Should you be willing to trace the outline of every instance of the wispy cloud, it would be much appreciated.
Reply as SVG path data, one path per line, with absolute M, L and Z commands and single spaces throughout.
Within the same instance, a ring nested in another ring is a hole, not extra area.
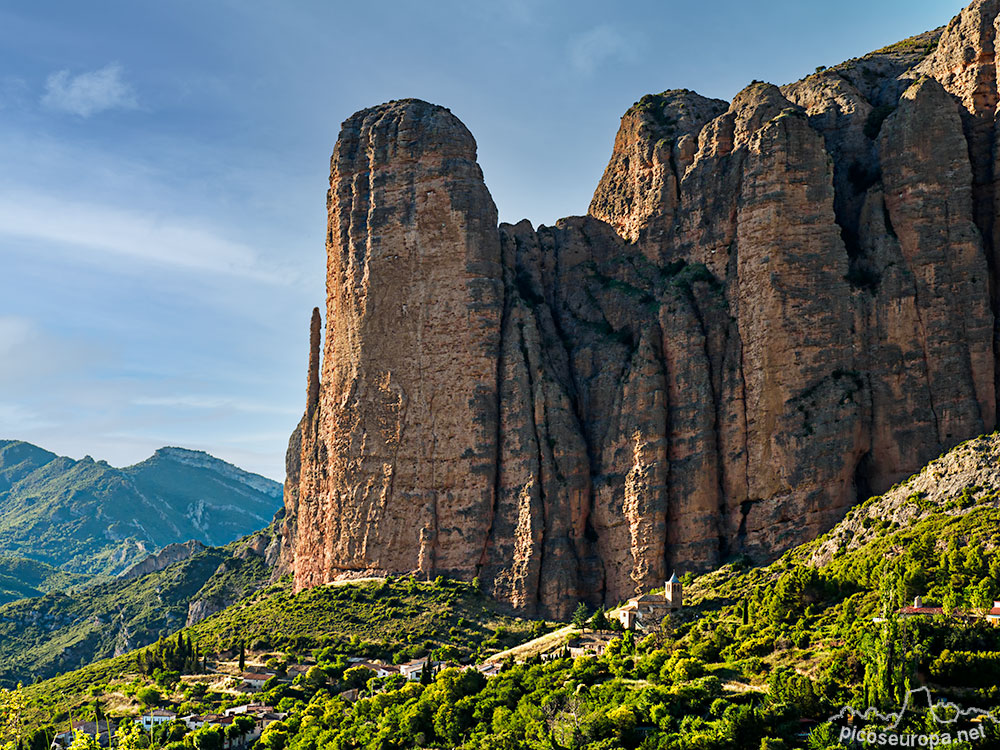
M 104 205 L 70 201 L 38 193 L 0 189 L 0 235 L 85 247 L 102 252 L 183 269 L 221 273 L 277 284 L 292 284 L 295 278 L 286 270 L 265 267 L 255 249 L 221 236 L 209 227 L 139 211 L 124 210 Z
M 99 69 L 74 75 L 67 70 L 63 70 L 50 74 L 46 82 L 46 89 L 42 99 L 42 104 L 51 109 L 75 114 L 85 118 L 111 109 L 135 109 L 138 105 L 134 90 L 124 79 L 121 64 L 111 63 Z
M 0 316 L 0 359 L 8 360 L 18 347 L 31 337 L 32 327 L 27 319 L 16 316 Z
M 574 69 L 585 74 L 591 74 L 606 63 L 615 59 L 627 62 L 635 59 L 634 46 L 618 31 L 609 25 L 600 25 L 573 38 L 569 45 L 569 59 Z
M 296 410 L 263 403 L 258 403 L 211 395 L 186 394 L 173 396 L 137 397 L 132 402 L 138 406 L 178 408 L 182 409 L 211 410 L 222 409 L 250 413 L 284 414 L 291 416 L 296 415 Z
M 16 404 L 0 402 L 0 439 L 18 439 L 21 432 L 31 429 L 38 429 L 52 427 L 54 423 L 31 410 Z
M 0 75 L 0 109 L 5 109 L 14 106 L 19 106 L 29 92 L 29 87 L 26 81 L 21 77 L 9 75 Z

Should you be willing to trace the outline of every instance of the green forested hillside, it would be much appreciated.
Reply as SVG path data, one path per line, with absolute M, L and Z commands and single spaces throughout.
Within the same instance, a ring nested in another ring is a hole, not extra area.
M 468 584 L 402 580 L 324 587 L 294 594 L 280 586 L 261 592 L 185 631 L 202 655 L 242 643 L 278 663 L 305 663 L 309 671 L 289 686 L 272 683 L 260 699 L 280 704 L 290 717 L 270 727 L 261 740 L 263 750 L 318 750 L 322 748 L 585 748 L 589 750 L 842 748 L 843 707 L 899 712 L 911 690 L 922 687 L 964 709 L 992 710 L 1000 721 L 1000 631 L 982 618 L 1000 588 L 1000 438 L 993 434 L 959 446 L 904 483 L 856 508 L 829 533 L 761 568 L 735 561 L 705 576 L 685 576 L 685 606 L 648 632 L 597 636 L 609 643 L 604 654 L 569 658 L 559 638 L 550 643 L 550 658 L 509 664 L 489 680 L 472 671 L 445 668 L 428 684 L 404 683 L 390 678 L 370 680 L 343 660 L 348 654 L 397 660 L 424 653 L 473 662 L 506 640 L 521 640 L 545 628 L 494 616 Z M 136 710 L 133 695 L 156 676 L 141 676 L 135 656 L 125 656 L 30 687 L 28 714 L 36 725 L 96 698 L 121 711 Z M 948 733 L 952 748 L 1000 747 L 1000 726 L 989 716 L 938 724 L 923 701 L 910 707 L 892 733 Z M 942 613 L 904 617 L 901 609 L 917 595 Z M 887 721 L 857 719 L 849 728 L 887 732 Z M 347 701 L 338 695 L 348 687 L 360 687 L 360 701 Z M 959 731 L 983 733 L 978 743 L 957 740 Z M 190 699 L 186 687 L 166 698 L 171 704 Z M 225 702 L 225 693 L 204 698 Z
M 280 586 L 264 590 L 192 627 L 189 634 L 210 653 L 228 649 L 240 641 L 252 649 L 306 652 L 327 647 L 341 654 L 360 649 L 364 655 L 398 661 L 424 655 L 430 650 L 445 648 L 449 658 L 467 660 L 493 653 L 545 631 L 545 624 L 512 617 L 470 584 L 444 579 L 426 583 L 407 577 L 350 584 L 322 586 L 296 593 Z
M 81 576 L 113 576 L 167 544 L 195 539 L 209 545 L 221 546 L 267 525 L 281 504 L 281 484 L 239 469 L 204 453 L 166 447 L 145 461 L 122 470 L 87 457 L 77 462 L 19 441 L 0 441 L 0 553 L 37 560 Z
M 70 574 L 48 564 L 26 558 L 0 554 L 0 604 L 28 597 L 40 596 L 49 591 L 66 589 L 83 582 L 84 578 Z
M 193 609 L 210 613 L 241 599 L 267 583 L 272 572 L 261 556 L 239 551 L 246 546 L 238 542 L 223 548 L 211 548 L 158 572 L 128 581 L 111 581 L 67 591 L 55 591 L 36 598 L 23 599 L 0 606 L 0 687 L 32 682 L 146 645 L 185 626 Z

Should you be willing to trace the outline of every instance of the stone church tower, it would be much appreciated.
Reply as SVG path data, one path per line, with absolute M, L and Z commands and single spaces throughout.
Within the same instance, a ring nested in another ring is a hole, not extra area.
M 675 571 L 665 585 L 665 590 L 664 594 L 667 605 L 672 609 L 678 609 L 682 607 L 682 584 Z

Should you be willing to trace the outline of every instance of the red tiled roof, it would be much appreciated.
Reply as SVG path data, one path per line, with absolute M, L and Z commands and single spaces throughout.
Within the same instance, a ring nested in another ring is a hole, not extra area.
M 916 615 L 934 615 L 943 614 L 943 607 L 902 607 L 900 611 L 901 614 Z M 956 614 L 960 614 L 958 611 Z

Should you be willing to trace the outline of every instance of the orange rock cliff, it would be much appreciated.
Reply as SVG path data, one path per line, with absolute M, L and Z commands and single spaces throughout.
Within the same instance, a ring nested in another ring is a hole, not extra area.
M 282 565 L 302 588 L 342 577 L 398 573 L 478 579 L 493 597 L 527 614 L 565 618 L 580 600 L 610 604 L 662 583 L 672 569 L 704 570 L 740 554 L 761 561 L 823 533 L 861 499 L 884 490 L 951 446 L 996 427 L 1000 239 L 995 41 L 1000 20 L 1000 0 L 979 0 L 941 29 L 786 85 L 751 84 L 729 104 L 682 90 L 645 97 L 627 112 L 587 216 L 560 220 L 555 227 L 501 224 L 477 163 L 474 137 L 450 111 L 415 99 L 392 102 L 357 113 L 345 122 L 331 162 L 326 316 L 321 355 L 319 312 L 313 314 L 307 410 L 289 443 Z

